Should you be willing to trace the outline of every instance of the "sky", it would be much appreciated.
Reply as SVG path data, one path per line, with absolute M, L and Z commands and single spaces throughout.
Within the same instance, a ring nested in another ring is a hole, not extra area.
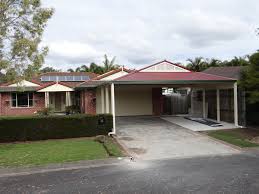
M 243 56 L 255 52 L 259 47 L 259 36 L 256 36 L 256 28 L 259 27 L 259 0 L 253 0 L 158 0 L 75 0 L 71 1 L 59 0 L 42 0 L 43 7 L 51 7 L 55 9 L 55 13 L 49 21 L 43 36 L 43 40 L 42 45 L 47 45 L 49 48 L 49 53 L 46 58 L 45 65 L 64 70 L 93 62 L 101 64 L 105 53 L 111 58 L 116 56 L 116 63 L 131 68 L 138 68 L 158 62 L 165 59 L 175 62 L 186 63 L 187 58 L 193 58 L 201 56 L 205 58 L 215 58 L 223 60 L 229 59 L 235 56 Z

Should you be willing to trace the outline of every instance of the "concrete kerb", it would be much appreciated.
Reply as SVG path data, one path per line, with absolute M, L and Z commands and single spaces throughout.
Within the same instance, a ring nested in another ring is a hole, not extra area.
M 126 160 L 130 160 L 129 159 L 128 157 L 121 157 L 117 158 L 104 159 L 96 160 L 89 160 L 76 162 L 57 164 L 51 164 L 44 166 L 23 167 L 11 168 L 0 168 L 0 178 L 4 177 L 19 176 L 34 174 L 41 173 L 54 172 L 66 170 L 71 170 L 82 169 L 98 167 L 105 166 L 118 165 L 123 164 Z

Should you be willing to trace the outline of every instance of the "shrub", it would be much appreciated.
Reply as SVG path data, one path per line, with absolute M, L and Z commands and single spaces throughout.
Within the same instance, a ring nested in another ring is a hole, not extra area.
M 53 108 L 47 107 L 49 108 L 44 108 L 38 111 L 37 112 L 38 115 L 43 116 L 48 116 L 53 112 L 52 109 Z
M 80 113 L 80 107 L 76 105 L 71 105 L 73 106 L 66 106 L 65 109 L 66 114 L 76 114 Z
M 112 115 L 108 114 L 90 115 L 85 115 L 77 114 L 79 115 L 63 116 L 41 116 L 19 117 L 4 117 L 0 118 L 0 142 L 25 141 L 41 140 L 52 139 L 73 138 L 78 137 L 90 137 L 100 135 L 107 135 L 112 128 Z M 100 122 L 100 119 L 106 121 L 104 122 Z

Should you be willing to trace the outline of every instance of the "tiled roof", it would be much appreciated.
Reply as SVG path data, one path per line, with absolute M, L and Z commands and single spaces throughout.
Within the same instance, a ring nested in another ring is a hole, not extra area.
M 211 67 L 203 71 L 204 73 L 216 75 L 222 76 L 230 78 L 239 79 L 241 75 L 242 70 L 246 67 L 244 66 L 232 66 L 228 67 Z
M 113 70 L 110 71 L 100 75 L 92 79 L 96 80 L 100 80 L 101 79 L 109 76 L 119 72 L 122 71 L 124 71 L 128 73 L 132 72 L 134 70 L 127 69 L 123 67 L 122 69 L 122 67 L 120 68 Z

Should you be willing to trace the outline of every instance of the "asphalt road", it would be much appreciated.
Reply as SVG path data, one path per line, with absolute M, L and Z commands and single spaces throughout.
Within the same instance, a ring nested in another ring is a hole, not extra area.
M 224 156 L 177 159 L 172 159 L 157 161 L 142 161 L 130 162 L 126 161 L 119 165 L 115 165 L 91 168 L 42 173 L 20 176 L 4 177 L 0 179 L 0 193 L 79 193 L 207 193 L 259 193 L 259 156 L 252 154 L 237 154 L 239 155 Z

